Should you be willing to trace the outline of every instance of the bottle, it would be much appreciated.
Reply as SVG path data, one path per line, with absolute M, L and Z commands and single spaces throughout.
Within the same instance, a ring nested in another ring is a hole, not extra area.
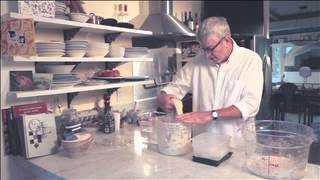
M 123 18 L 123 15 L 122 4 L 119 4 L 118 7 L 117 21 L 120 22 L 122 22 Z
M 110 102 L 110 96 L 107 92 L 104 96 L 104 103 L 105 107 L 104 110 L 104 114 L 102 118 L 102 122 L 100 128 L 101 131 L 108 134 L 114 132 L 115 130 L 115 121 L 113 113 L 111 109 Z
M 124 10 L 123 15 L 122 22 L 129 23 L 130 19 L 128 12 L 128 8 L 127 4 L 124 4 Z
M 189 11 L 189 17 L 187 23 L 188 21 L 188 27 L 192 30 L 194 30 L 194 21 L 192 17 L 191 11 Z
M 194 31 L 197 32 L 198 32 L 199 28 L 199 24 L 200 24 L 198 17 L 198 15 L 199 14 L 195 13 L 194 26 Z
M 188 21 L 187 12 L 185 12 L 184 15 L 184 23 L 187 27 L 188 25 Z
M 118 5 L 116 4 L 114 4 L 114 9 L 113 18 L 116 19 L 117 19 L 118 13 Z

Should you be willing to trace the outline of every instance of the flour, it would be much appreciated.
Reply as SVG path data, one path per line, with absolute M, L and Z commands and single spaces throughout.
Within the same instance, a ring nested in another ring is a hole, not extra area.
M 166 122 L 160 122 L 158 123 L 157 134 L 158 144 L 158 148 L 160 152 L 168 155 L 179 155 L 187 153 L 191 148 L 191 128 L 188 126 L 182 123 Z
M 298 179 L 304 177 L 305 163 L 292 160 L 286 157 L 282 156 L 270 155 L 271 156 L 266 155 L 254 154 L 247 159 L 247 163 L 246 164 L 248 169 L 253 173 L 259 175 L 263 177 L 274 179 Z

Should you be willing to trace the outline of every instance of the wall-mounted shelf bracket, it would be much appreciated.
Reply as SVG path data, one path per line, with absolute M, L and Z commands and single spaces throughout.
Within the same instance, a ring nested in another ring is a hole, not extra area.
M 169 84 L 169 82 L 165 82 L 159 83 L 155 81 L 157 80 L 153 79 L 154 83 L 151 85 L 145 85 L 147 84 L 143 85 L 144 90 L 145 89 L 151 89 L 163 86 Z
M 76 97 L 77 96 L 79 92 L 76 92 L 72 93 L 67 93 L 67 102 L 68 108 L 71 108 L 71 103 L 75 96 Z
M 81 28 L 73 28 L 71 29 L 67 29 L 63 31 L 64 37 L 64 39 L 65 41 L 70 40 L 79 32 Z
M 110 43 L 114 41 L 121 33 L 122 32 L 116 32 L 118 33 L 114 33 L 104 34 L 105 43 Z
M 107 89 L 106 91 L 106 95 L 107 94 L 111 96 L 114 92 L 118 90 L 120 88 L 110 88 L 112 89 Z
M 106 62 L 105 65 L 105 69 L 111 70 L 116 67 L 125 63 L 127 62 Z

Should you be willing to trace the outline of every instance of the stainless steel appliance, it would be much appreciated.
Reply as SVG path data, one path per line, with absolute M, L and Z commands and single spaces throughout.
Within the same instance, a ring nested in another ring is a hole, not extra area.
M 263 62 L 263 63 L 264 84 L 262 98 L 260 106 L 260 109 L 256 117 L 256 119 L 260 120 L 265 119 L 263 120 L 271 119 L 272 117 L 271 109 L 271 105 L 270 101 L 272 92 L 272 71 L 270 55 L 271 55 L 271 51 L 270 47 L 271 41 L 263 36 L 261 35 L 241 35 L 235 34 L 237 35 L 233 35 L 233 39 L 236 41 L 239 46 L 245 47 L 254 51 L 259 54 Z
M 164 37 L 165 36 L 173 38 L 184 37 L 194 37 L 197 35 L 187 27 L 180 21 L 172 15 L 173 13 L 173 1 L 171 0 L 163 0 L 161 1 L 150 1 L 149 4 L 150 6 L 157 5 L 157 3 L 160 3 L 160 12 L 158 13 L 153 13 L 149 15 L 146 19 L 144 23 L 140 28 L 140 29 L 152 31 L 154 36 L 160 36 Z

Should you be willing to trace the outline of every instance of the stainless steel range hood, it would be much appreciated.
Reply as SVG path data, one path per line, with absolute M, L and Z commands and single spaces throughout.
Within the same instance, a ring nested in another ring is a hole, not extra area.
M 150 14 L 144 22 L 140 29 L 152 31 L 154 36 L 163 36 L 184 37 L 196 37 L 196 34 L 187 27 L 176 18 L 172 15 L 173 4 L 172 0 L 162 0 L 160 3 L 160 13 L 151 14 L 153 13 L 151 11 Z

